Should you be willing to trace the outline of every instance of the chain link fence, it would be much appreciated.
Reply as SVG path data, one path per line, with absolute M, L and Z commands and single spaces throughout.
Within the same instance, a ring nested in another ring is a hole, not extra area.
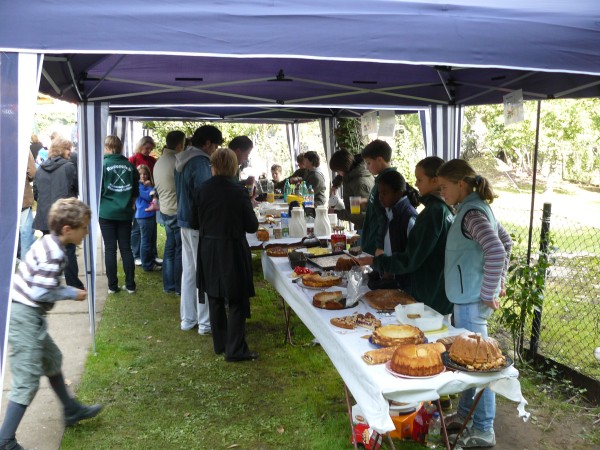
M 573 219 L 559 214 L 552 214 L 550 218 L 550 240 L 549 257 L 550 265 L 547 274 L 538 340 L 537 354 L 560 363 L 586 376 L 600 380 L 600 362 L 595 358 L 594 349 L 600 346 L 600 227 L 580 223 Z M 513 261 L 526 257 L 528 244 L 530 211 L 524 210 L 492 207 L 498 219 L 513 238 L 514 244 L 512 255 Z M 532 233 L 531 264 L 535 264 L 539 257 L 542 210 L 534 211 Z M 524 353 L 530 351 L 532 328 L 532 323 L 527 323 L 525 332 Z M 492 323 L 496 328 L 500 325 Z

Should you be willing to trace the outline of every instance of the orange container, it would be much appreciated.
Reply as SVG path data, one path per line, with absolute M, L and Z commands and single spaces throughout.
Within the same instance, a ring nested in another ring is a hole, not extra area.
M 407 415 L 391 416 L 391 418 L 395 426 L 395 430 L 390 432 L 390 437 L 398 439 L 412 439 L 412 431 L 414 419 L 416 417 L 418 409 L 417 407 L 417 411 Z

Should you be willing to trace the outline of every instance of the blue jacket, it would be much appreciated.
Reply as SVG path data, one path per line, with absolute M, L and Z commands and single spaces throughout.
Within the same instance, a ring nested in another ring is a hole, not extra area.
M 177 217 L 179 226 L 185 228 L 191 228 L 190 221 L 192 203 L 195 193 L 203 182 L 211 178 L 210 161 L 209 155 L 196 147 L 190 146 L 185 151 L 181 152 L 176 155 L 175 173 L 175 179 L 177 198 Z
M 152 201 L 152 196 L 151 198 L 150 192 L 155 191 L 155 187 L 151 186 L 146 186 L 143 182 L 139 181 L 139 195 L 136 199 L 136 206 L 135 217 L 136 219 L 156 217 L 156 211 L 145 211 L 145 209 L 149 207 Z
M 483 277 L 484 260 L 482 247 L 478 242 L 465 236 L 462 225 L 465 214 L 469 211 L 475 209 L 484 213 L 497 232 L 498 226 L 495 217 L 488 203 L 482 200 L 477 193 L 473 192 L 467 196 L 458 207 L 454 221 L 449 230 L 446 243 L 445 262 L 444 274 L 446 295 L 451 302 L 457 304 L 465 304 L 479 302 Z M 499 284 L 497 290 L 501 289 Z

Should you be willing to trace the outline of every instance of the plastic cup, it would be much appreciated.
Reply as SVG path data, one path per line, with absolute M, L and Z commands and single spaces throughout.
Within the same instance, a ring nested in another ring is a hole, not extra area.
M 359 196 L 351 196 L 350 199 L 350 206 L 351 214 L 360 214 L 361 211 L 360 206 L 361 197 Z

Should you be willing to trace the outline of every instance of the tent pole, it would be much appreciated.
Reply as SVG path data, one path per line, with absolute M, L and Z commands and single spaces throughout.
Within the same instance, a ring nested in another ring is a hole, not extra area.
M 533 222 L 535 201 L 535 197 L 537 178 L 537 165 L 538 161 L 539 139 L 540 124 L 541 108 L 541 101 L 538 99 L 537 104 L 536 131 L 534 149 L 533 168 L 532 191 L 531 197 L 530 216 L 528 240 L 527 257 L 527 264 L 530 265 L 532 244 L 533 226 Z

